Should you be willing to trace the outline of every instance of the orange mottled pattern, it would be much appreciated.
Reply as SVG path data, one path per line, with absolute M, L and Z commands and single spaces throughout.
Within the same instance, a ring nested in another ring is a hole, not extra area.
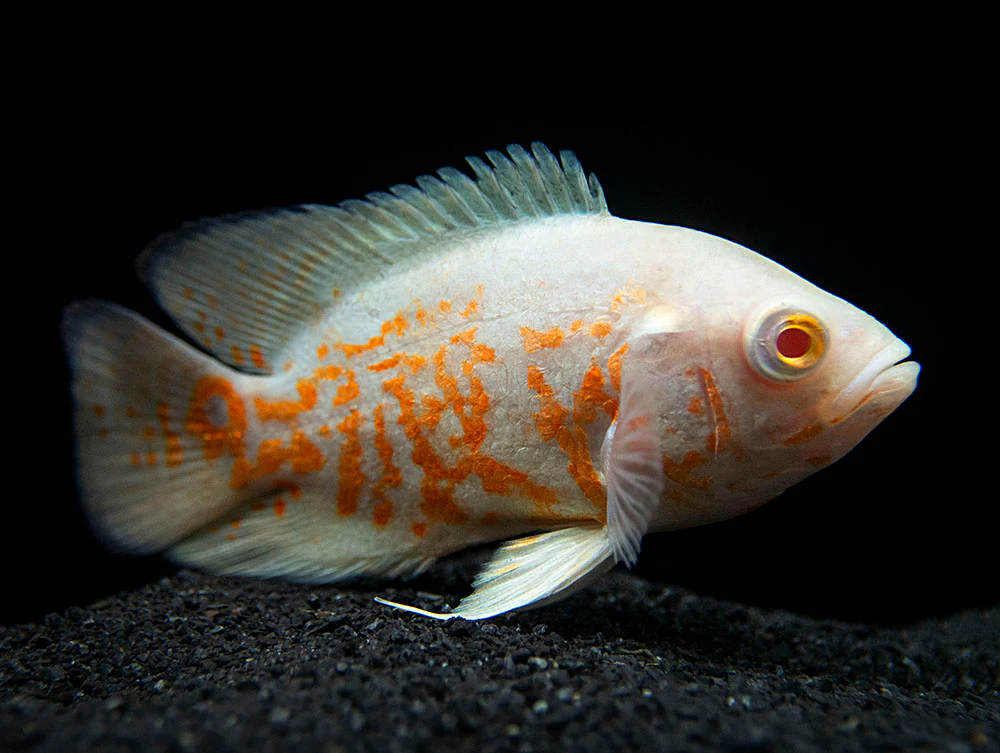
M 282 389 L 241 393 L 237 385 L 222 376 L 203 376 L 193 387 L 188 404 L 174 411 L 166 403 L 158 406 L 155 425 L 144 424 L 151 441 L 162 442 L 163 451 L 144 449 L 128 456 L 132 465 L 183 465 L 187 453 L 198 452 L 210 463 L 227 462 L 229 486 L 256 494 L 247 511 L 283 520 L 307 494 L 324 498 L 335 516 L 367 522 L 374 530 L 402 530 L 420 539 L 439 526 L 460 526 L 475 522 L 492 525 L 506 519 L 502 499 L 514 497 L 528 505 L 530 519 L 543 522 L 580 513 L 560 511 L 568 489 L 592 507 L 591 517 L 602 520 L 606 504 L 601 478 L 591 454 L 592 428 L 599 420 L 604 427 L 617 416 L 623 358 L 629 346 L 618 339 L 607 313 L 635 300 L 636 292 L 618 294 L 599 316 L 534 327 L 517 323 L 503 340 L 487 327 L 487 300 L 481 284 L 470 298 L 415 302 L 377 325 L 376 334 L 350 343 L 325 330 L 308 347 L 281 361 Z M 494 438 L 494 430 L 515 426 L 534 435 L 533 452 L 561 459 L 565 479 L 542 475 L 530 461 L 520 466 L 510 445 Z M 260 345 L 230 346 L 234 364 L 270 369 Z M 693 461 L 686 459 L 670 472 L 688 483 Z M 546 366 L 561 362 L 558 391 L 551 385 Z M 242 532 L 230 525 L 219 532 L 238 537 Z M 510 414 L 511 406 L 522 412 L 519 419 Z M 517 349 L 507 359 L 503 348 Z M 480 502 L 470 507 L 470 493 Z M 512 401 L 508 391 L 521 391 Z

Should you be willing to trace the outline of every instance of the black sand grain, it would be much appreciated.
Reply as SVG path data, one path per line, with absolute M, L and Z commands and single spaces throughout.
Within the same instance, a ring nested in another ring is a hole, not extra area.
M 188 572 L 34 624 L 0 628 L 0 749 L 15 751 L 327 751 L 659 751 L 1000 751 L 1000 608 L 972 610 L 899 628 L 809 618 L 719 601 L 619 572 L 561 605 L 487 621 L 438 623 L 373 604 L 374 592 L 438 609 L 443 603 L 418 591 L 463 594 L 472 563 L 467 557 L 445 563 L 407 588 L 321 587 L 214 577 Z

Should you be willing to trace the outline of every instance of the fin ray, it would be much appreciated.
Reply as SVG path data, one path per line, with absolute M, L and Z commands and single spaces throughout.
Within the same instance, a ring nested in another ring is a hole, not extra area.
M 241 491 L 231 489 L 223 462 L 213 464 L 204 456 L 201 439 L 183 428 L 197 379 L 208 374 L 233 383 L 242 377 L 132 312 L 107 302 L 90 300 L 75 303 L 64 312 L 63 332 L 71 367 L 78 457 L 78 473 L 83 503 L 103 535 L 118 549 L 140 553 L 157 552 L 240 504 Z
M 601 454 L 607 489 L 607 523 L 610 543 L 616 562 L 623 562 L 630 568 L 636 563 L 642 539 L 661 502 L 665 481 L 660 443 L 655 431 L 655 419 L 647 396 L 656 393 L 652 390 L 644 389 L 632 379 L 626 378 L 622 392 L 622 402 L 618 413 L 605 438 Z
M 500 547 L 474 580 L 474 592 L 461 601 L 451 613 L 436 613 L 378 598 L 379 603 L 439 620 L 459 618 L 470 620 L 484 619 L 517 609 L 534 608 L 565 598 L 607 572 L 615 565 L 606 527 L 594 525 L 566 528 L 510 541 Z
M 341 518 L 330 508 L 330 496 L 321 488 L 296 489 L 290 493 L 280 481 L 275 491 L 247 502 L 211 526 L 200 529 L 168 550 L 167 555 L 177 563 L 219 574 L 274 578 L 313 583 L 328 583 L 363 577 L 397 578 L 417 575 L 435 562 L 437 557 L 419 551 L 416 547 L 400 548 L 384 537 L 374 536 L 370 522 L 360 518 Z
M 159 302 L 186 334 L 223 362 L 246 373 L 273 374 L 293 336 L 335 302 L 334 286 L 343 292 L 381 273 L 387 265 L 446 247 L 450 234 L 491 231 L 501 224 L 563 214 L 608 214 L 603 194 L 595 176 L 586 177 L 573 154 L 561 152 L 561 167 L 545 146 L 535 143 L 530 154 L 517 144 L 507 147 L 510 158 L 496 151 L 486 154 L 494 166 L 489 168 L 480 158 L 469 158 L 476 180 L 450 168 L 416 179 L 417 186 L 398 185 L 385 192 L 370 193 L 364 200 L 348 200 L 335 207 L 312 205 L 236 215 L 191 223 L 157 240 L 141 255 L 137 267 Z

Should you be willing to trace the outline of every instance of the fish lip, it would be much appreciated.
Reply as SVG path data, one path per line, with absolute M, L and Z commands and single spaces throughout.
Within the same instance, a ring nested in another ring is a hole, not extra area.
M 900 387 L 907 384 L 906 375 L 913 371 L 919 372 L 919 364 L 904 361 L 911 353 L 910 347 L 899 338 L 895 338 L 872 358 L 866 366 L 846 385 L 837 394 L 830 405 L 831 423 L 841 421 L 852 413 L 878 390 L 879 386 L 891 384 L 896 376 L 905 377 L 900 383 Z M 917 382 L 915 372 L 910 382 L 910 393 Z

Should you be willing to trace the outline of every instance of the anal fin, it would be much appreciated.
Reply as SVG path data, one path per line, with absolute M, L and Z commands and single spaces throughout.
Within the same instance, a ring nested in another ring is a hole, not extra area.
M 406 611 L 439 620 L 458 618 L 469 620 L 486 619 L 512 610 L 537 607 L 565 598 L 610 570 L 615 562 L 606 527 L 594 525 L 566 528 L 509 541 L 499 548 L 474 581 L 474 592 L 463 599 L 451 613 L 436 613 L 376 597 L 377 602 Z

